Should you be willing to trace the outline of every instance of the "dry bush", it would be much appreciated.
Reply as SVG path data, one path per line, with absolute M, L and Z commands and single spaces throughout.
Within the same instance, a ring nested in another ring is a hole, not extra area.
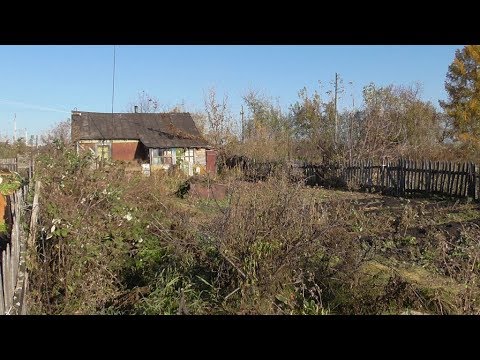
M 330 287 L 339 280 L 350 277 L 355 267 L 364 260 L 364 252 L 354 237 L 341 227 L 335 214 L 331 214 L 331 209 L 323 208 L 313 201 L 299 196 L 299 189 L 302 185 L 292 186 L 287 180 L 271 179 L 266 182 L 255 186 L 239 186 L 232 196 L 230 206 L 218 218 L 211 236 L 218 252 L 223 261 L 223 273 L 219 274 L 217 286 L 221 288 L 225 298 L 223 305 L 227 312 L 242 313 L 320 313 L 328 311 L 321 293 L 326 292 L 324 296 L 331 297 L 334 290 Z
M 35 304 L 34 311 L 42 313 L 93 313 L 122 290 L 119 273 L 128 260 L 135 245 L 142 233 L 141 222 L 136 215 L 137 209 L 125 200 L 124 196 L 128 193 L 129 186 L 135 187 L 136 180 L 126 182 L 124 168 L 120 166 L 107 166 L 101 169 L 93 170 L 88 156 L 77 156 L 73 148 L 60 148 L 55 151 L 38 158 L 36 178 L 42 182 L 40 201 L 40 226 L 42 230 L 33 256 L 34 260 L 30 265 L 32 275 L 32 298 Z M 141 198 L 137 196 L 135 200 L 142 202 Z

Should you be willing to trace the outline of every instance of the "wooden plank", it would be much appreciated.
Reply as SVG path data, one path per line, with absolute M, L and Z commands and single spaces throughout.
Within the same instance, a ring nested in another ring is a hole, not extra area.
M 474 187 L 474 165 L 471 161 L 469 164 L 468 162 L 468 173 L 469 171 L 468 180 L 468 197 L 474 199 L 475 194 Z
M 4 304 L 5 312 L 6 312 L 9 306 L 8 298 L 9 296 L 8 274 L 7 267 L 7 260 L 6 251 L 4 250 L 1 255 L 2 255 L 2 274 L 3 286 L 4 300 Z
M 415 172 L 414 161 L 412 160 L 410 160 L 410 179 L 409 184 L 410 188 L 410 192 L 413 192 L 415 188 L 414 185 L 414 180 Z
M 478 180 L 477 171 L 477 165 L 475 164 L 473 164 L 473 177 L 474 195 L 474 200 L 476 200 L 478 199 L 478 195 L 477 188 L 478 190 L 477 183 L 477 178 Z
M 417 182 L 418 174 L 418 170 L 417 161 L 416 159 L 412 161 L 412 170 L 413 174 L 412 179 L 412 191 L 417 192 L 418 188 Z
M 386 166 L 384 170 L 385 174 L 385 179 L 384 177 L 385 185 L 385 190 L 389 190 L 390 188 L 390 163 L 388 160 L 386 163 Z
M 462 180 L 461 195 L 463 197 L 465 197 L 467 192 L 468 179 L 467 170 L 467 163 L 464 162 L 462 166 Z
M 4 289 L 3 282 L 3 276 L 0 272 L 0 315 L 4 315 L 5 313 L 5 307 L 4 296 L 4 292 L 3 287 Z
M 366 165 L 364 160 L 362 161 L 361 172 L 361 185 L 365 186 L 366 184 Z
M 422 192 L 425 192 L 426 188 L 425 184 L 426 178 L 426 164 L 424 159 L 422 159 L 422 163 L 421 178 L 421 188 Z
M 423 192 L 424 190 L 424 172 L 425 166 L 423 158 L 419 163 L 420 170 L 419 173 L 419 181 L 418 179 L 419 184 L 418 187 L 420 192 Z
M 443 164 L 442 183 L 441 187 L 442 189 L 442 193 L 446 195 L 447 193 L 447 189 L 448 183 L 447 179 L 448 173 L 448 162 L 445 162 L 444 160 Z
M 421 160 L 419 160 L 418 167 L 418 180 L 417 178 L 418 186 L 418 190 L 420 194 L 423 190 L 423 177 L 424 163 L 423 159 Z
M 450 192 L 452 196 L 456 196 L 456 191 L 457 173 L 457 164 L 453 162 L 452 165 L 452 178 L 451 180 L 452 184 L 451 188 L 451 192 Z
M 461 163 L 459 164 L 458 173 L 458 187 L 457 196 L 461 197 L 462 195 L 463 176 L 462 174 L 463 168 L 463 163 Z
M 430 192 L 430 186 L 431 176 L 430 169 L 431 165 L 430 160 L 427 160 L 425 166 L 426 166 L 425 173 L 425 191 L 428 195 Z
M 462 197 L 462 193 L 463 185 L 464 178 L 462 172 L 463 174 L 463 167 L 464 163 L 460 163 L 459 165 L 458 180 L 458 190 L 457 195 L 460 197 Z
M 396 184 L 396 192 L 395 190 L 396 196 L 400 196 L 401 194 L 400 181 L 401 183 L 401 173 L 402 161 L 400 158 L 397 163 L 397 168 L 396 179 L 397 177 Z
M 416 171 L 415 173 L 416 167 L 415 169 L 415 164 L 414 160 L 410 160 L 410 192 L 413 192 L 415 189 L 415 177 Z
M 445 193 L 446 195 L 450 195 L 451 189 L 450 185 L 452 176 L 452 162 L 448 160 L 446 168 L 445 183 Z
M 385 180 L 386 170 L 386 166 L 384 161 L 382 161 L 382 165 L 380 169 L 380 187 L 382 190 L 382 192 L 385 188 Z
M 3 252 L 2 257 L 2 264 L 3 276 L 5 293 L 5 311 L 7 312 L 9 309 L 11 305 L 11 294 L 12 296 L 10 283 L 11 281 L 11 277 L 9 269 L 9 246 L 7 243 L 7 249 Z
M 450 195 L 451 189 L 451 185 L 450 187 L 451 181 L 451 162 L 448 162 L 447 167 L 446 185 L 446 189 L 445 191 L 447 195 Z
M 444 167 L 444 163 L 442 160 L 439 164 L 439 180 L 438 191 L 441 193 L 443 193 L 443 187 Z
M 436 190 L 436 185 L 435 187 L 436 181 L 436 162 L 434 161 L 432 162 L 431 177 L 431 186 L 430 193 L 433 194 L 434 194 Z
M 459 194 L 459 190 L 460 172 L 460 167 L 459 163 L 455 163 L 455 169 L 454 176 L 455 174 L 454 191 L 454 196 L 458 196 Z
M 402 194 L 404 195 L 408 189 L 409 171 L 409 160 L 405 159 L 404 158 L 403 169 L 402 168 L 403 176 L 403 187 Z
M 450 190 L 449 192 L 451 196 L 454 196 L 455 192 L 454 190 L 455 190 L 454 184 L 455 182 L 455 171 L 456 167 L 454 162 L 453 164 L 451 161 L 451 172 L 450 177 L 451 175 L 450 184 Z
M 16 279 L 14 276 L 14 271 L 15 263 L 14 259 L 12 255 L 11 248 L 10 244 L 7 244 L 7 262 L 9 266 L 10 267 L 8 271 L 10 276 L 9 282 L 10 286 L 10 290 L 9 290 L 11 294 L 10 298 L 11 300 L 10 306 L 13 305 L 13 296 L 15 289 L 16 283 Z
M 407 160 L 406 163 L 406 185 L 405 192 L 410 191 L 411 191 L 411 183 L 412 173 L 411 160 Z

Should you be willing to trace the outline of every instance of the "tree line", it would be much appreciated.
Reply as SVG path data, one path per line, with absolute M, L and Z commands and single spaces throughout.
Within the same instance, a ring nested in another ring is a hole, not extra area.
M 210 88 L 204 95 L 203 108 L 194 112 L 182 103 L 171 106 L 163 105 L 157 97 L 142 91 L 123 110 L 132 113 L 136 105 L 139 112 L 190 112 L 198 128 L 208 141 L 218 149 L 223 158 L 235 155 L 242 155 L 259 160 L 281 161 L 286 159 L 315 162 L 352 161 L 364 159 L 392 160 L 402 156 L 418 159 L 476 161 L 480 160 L 480 45 L 468 45 L 456 51 L 454 59 L 447 71 L 445 86 L 448 98 L 439 102 L 440 108 L 422 98 L 422 84 L 381 86 L 371 83 L 363 87 L 361 101 L 338 111 L 332 86 L 325 96 L 320 87 L 316 89 L 299 89 L 297 100 L 285 109 L 274 99 L 257 91 L 249 91 L 242 98 L 242 114 L 233 115 L 228 95 L 220 96 L 215 88 Z M 41 144 L 52 143 L 57 137 L 64 142 L 69 140 L 69 121 L 58 125 L 41 138 Z
M 262 160 L 273 160 L 292 159 L 316 162 L 368 159 L 394 159 L 400 157 L 408 157 L 418 159 L 480 161 L 480 45 L 468 45 L 456 51 L 455 57 L 448 69 L 445 84 L 448 99 L 439 101 L 440 109 L 432 103 L 422 99 L 422 88 L 420 84 L 378 86 L 372 82 L 363 88 L 361 105 L 348 108 L 338 111 L 332 88 L 329 97 L 325 98 L 319 89 L 310 90 L 305 87 L 298 92 L 298 99 L 285 110 L 277 102 L 261 93 L 252 91 L 243 96 L 242 121 L 235 121 L 229 109 L 227 96 L 219 99 L 214 89 L 210 89 L 205 98 L 205 112 L 197 114 L 196 120 L 206 137 L 225 155 L 244 155 Z

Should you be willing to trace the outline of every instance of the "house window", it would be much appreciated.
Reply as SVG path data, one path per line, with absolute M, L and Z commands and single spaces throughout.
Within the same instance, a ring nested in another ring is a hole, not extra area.
M 164 164 L 171 165 L 172 163 L 172 150 L 170 149 L 152 149 L 152 165 L 159 165 Z
M 194 149 L 187 149 L 186 148 L 184 157 L 186 162 L 193 164 L 194 162 Z
M 96 150 L 97 158 L 102 161 L 109 161 L 111 157 L 111 150 L 110 145 L 106 145 L 102 144 L 104 145 L 98 145 L 96 146 Z

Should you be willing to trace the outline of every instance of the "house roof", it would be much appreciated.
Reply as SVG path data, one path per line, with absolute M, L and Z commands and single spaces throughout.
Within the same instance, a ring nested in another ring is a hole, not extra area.
M 104 113 L 77 111 L 72 111 L 71 123 L 72 141 L 85 140 L 128 140 L 139 139 L 146 147 L 153 148 L 186 147 L 210 147 L 198 130 L 190 114 L 186 113 Z

